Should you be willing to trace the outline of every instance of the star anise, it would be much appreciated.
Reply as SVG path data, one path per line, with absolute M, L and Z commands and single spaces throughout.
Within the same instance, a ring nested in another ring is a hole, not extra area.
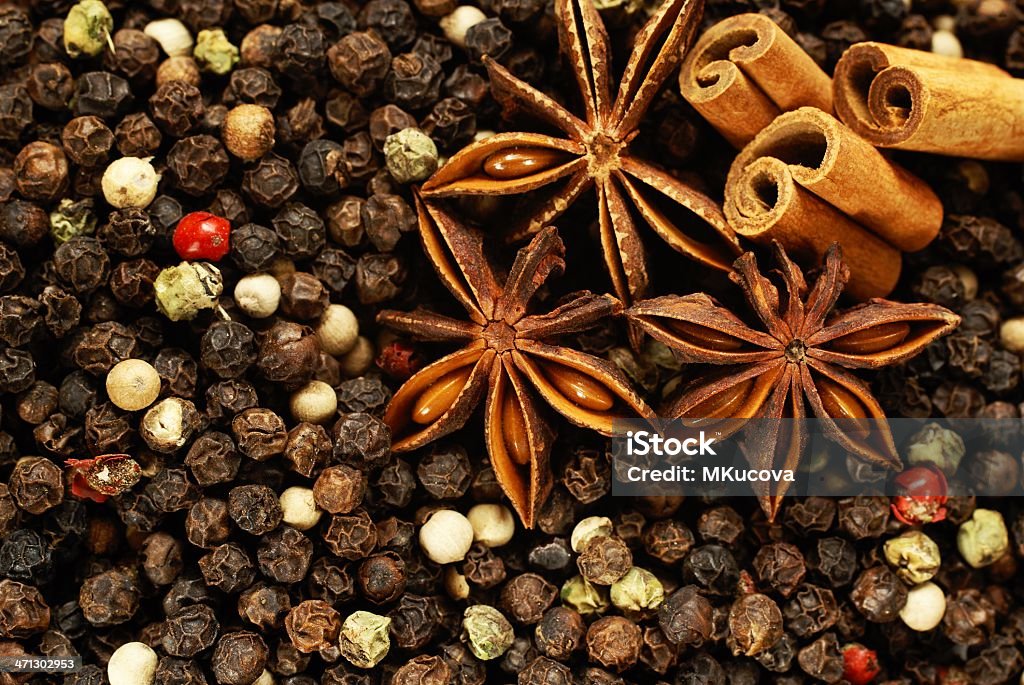
M 801 419 L 807 417 L 806 401 L 828 438 L 863 460 L 888 468 L 898 468 L 901 464 L 885 414 L 866 383 L 846 369 L 872 369 L 899 363 L 921 352 L 931 341 L 956 329 L 960 317 L 934 304 L 903 304 L 877 298 L 842 312 L 832 311 L 849 276 L 836 243 L 827 251 L 823 271 L 809 290 L 802 273 L 777 242 L 774 248 L 784 288 L 782 299 L 776 286 L 759 271 L 753 252 L 737 258 L 730 278 L 740 286 L 763 331 L 752 327 L 706 294 L 660 297 L 636 303 L 626 315 L 651 335 L 675 350 L 685 361 L 722 366 L 698 374 L 661 415 L 691 419 L 687 425 L 721 432 L 723 438 L 737 433 L 750 418 Z M 757 440 L 746 452 L 753 468 L 797 468 L 806 437 L 802 421 L 763 421 Z M 765 512 L 774 519 L 787 485 L 759 492 Z
M 526 526 L 532 527 L 537 510 L 552 484 L 548 458 L 554 433 L 541 413 L 540 399 L 573 423 L 609 435 L 615 418 L 641 416 L 649 419 L 654 415 L 613 364 L 556 343 L 556 337 L 588 329 L 602 319 L 622 312 L 622 304 L 612 296 L 585 293 L 545 314 L 527 314 L 527 305 L 549 276 L 564 271 L 564 246 L 555 228 L 545 228 L 520 250 L 505 281 L 501 281 L 484 256 L 482 233 L 464 226 L 440 210 L 417 199 L 420 232 L 424 249 L 445 286 L 468 312 L 468 322 L 419 309 L 412 312 L 381 311 L 378 321 L 420 340 L 462 342 L 465 346 L 418 371 L 392 397 L 384 419 L 393 432 L 393 450 L 401 452 L 415 449 L 463 427 L 486 393 L 484 416 L 485 444 L 498 481 Z
M 554 0 L 560 40 L 575 75 L 585 111 L 585 120 L 578 118 L 546 94 L 512 75 L 498 63 L 485 58 L 495 96 L 509 110 L 521 110 L 564 132 L 565 138 L 526 132 L 500 133 L 468 146 L 456 154 L 421 187 L 425 198 L 461 195 L 515 195 L 544 189 L 539 202 L 510 230 L 509 239 L 516 240 L 537 232 L 564 211 L 591 186 L 596 189 L 601 242 L 605 261 L 618 298 L 627 304 L 645 295 L 648 285 L 644 248 L 635 221 L 641 217 L 672 248 L 702 264 L 726 271 L 740 251 L 737 239 L 716 202 L 670 174 L 633 155 L 629 149 L 645 113 L 664 81 L 677 67 L 698 26 L 703 8 L 703 0 L 665 0 L 638 34 L 613 102 L 610 90 L 611 69 L 608 35 L 591 0 Z M 691 220 L 684 229 L 679 222 L 683 217 Z M 680 207 L 697 216 L 694 222 Z

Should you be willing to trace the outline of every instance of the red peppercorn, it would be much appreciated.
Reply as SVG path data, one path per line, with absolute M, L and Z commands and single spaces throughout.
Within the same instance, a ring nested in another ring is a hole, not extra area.
M 108 454 L 89 459 L 67 459 L 65 463 L 69 468 L 71 484 L 71 491 L 73 495 L 100 503 L 105 502 L 109 496 L 119 495 L 137 483 L 141 475 L 141 469 L 138 463 L 127 454 Z
M 909 525 L 915 525 L 945 520 L 947 512 L 945 506 L 948 499 L 948 485 L 944 474 L 939 468 L 931 464 L 924 464 L 909 468 L 896 476 L 893 482 L 900 494 L 894 497 L 891 506 L 894 515 L 902 522 Z
M 878 675 L 880 671 L 876 652 L 858 643 L 851 643 L 844 646 L 843 650 L 844 666 L 843 678 L 852 685 L 866 685 Z
M 181 218 L 173 234 L 173 245 L 179 256 L 185 260 L 197 260 L 218 261 L 229 252 L 230 222 L 226 219 L 207 212 L 192 212 Z
M 414 347 L 408 343 L 400 341 L 393 341 L 384 347 L 378 357 L 376 363 L 387 375 L 397 380 L 406 380 L 422 367 L 422 360 Z

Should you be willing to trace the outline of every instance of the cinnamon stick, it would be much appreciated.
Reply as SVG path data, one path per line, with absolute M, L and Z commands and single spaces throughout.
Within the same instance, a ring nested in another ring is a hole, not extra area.
M 847 292 L 857 299 L 886 296 L 895 287 L 900 273 L 902 251 L 918 251 L 935 238 L 942 223 L 942 205 L 937 197 L 924 182 L 886 158 L 883 154 L 829 114 L 808 106 L 780 116 L 753 139 L 739 154 L 730 169 L 725 190 L 725 215 L 737 233 L 761 244 L 777 239 L 789 250 L 806 259 L 820 261 L 831 242 L 839 241 L 851 273 Z
M 769 18 L 761 14 L 749 13 L 728 18 L 716 24 L 703 34 L 688 54 L 682 65 L 679 78 L 681 92 L 685 99 L 735 147 L 741 148 L 780 114 L 805 105 L 832 112 L 832 87 L 830 79 L 804 50 Z
M 877 146 L 990 160 L 1024 161 L 1024 82 L 990 64 L 871 42 L 855 44 L 845 52 L 837 64 L 834 77 L 835 108 L 838 115 L 851 129 Z

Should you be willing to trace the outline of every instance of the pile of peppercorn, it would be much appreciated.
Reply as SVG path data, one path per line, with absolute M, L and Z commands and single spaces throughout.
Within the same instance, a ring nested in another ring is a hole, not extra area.
M 555 486 L 530 531 L 520 527 L 504 500 L 480 437 L 469 430 L 407 455 L 394 455 L 382 414 L 394 388 L 444 351 L 399 338 L 372 323 L 380 309 L 455 311 L 416 240 L 412 186 L 475 137 L 506 127 L 480 59 L 486 55 L 561 100 L 571 96 L 550 3 L 540 0 L 305 2 L 301 0 L 36 0 L 0 4 L 0 656 L 83 657 L 74 675 L 1 673 L 0 683 L 91 685 L 480 685 L 487 682 L 527 685 L 888 683 L 896 684 L 1016 683 L 1024 667 L 1024 586 L 1016 569 L 1024 553 L 1024 510 L 1013 500 L 954 493 L 927 525 L 908 518 L 885 497 L 787 499 L 775 523 L 766 521 L 755 499 L 612 498 L 606 439 L 562 425 L 553 454 Z M 912 362 L 883 373 L 874 389 L 891 417 L 1021 417 L 1024 338 L 1024 188 L 1020 166 L 900 154 L 896 158 L 935 187 L 948 214 L 939 240 L 908 260 L 896 298 L 937 302 L 961 314 L 964 324 Z M 1009 0 L 706 0 L 705 23 L 750 10 L 768 14 L 828 71 L 850 44 L 869 39 L 989 61 L 1024 77 L 1024 10 Z M 718 192 L 734 153 L 669 87 L 634 143 L 649 158 Z M 661 345 L 632 350 L 620 322 L 575 336 L 571 345 L 616 363 L 655 405 L 686 373 Z M 967 453 L 948 430 L 922 430 L 914 443 L 927 460 L 968 474 L 980 492 L 1009 492 L 1022 478 L 1021 456 L 999 448 Z M 553 305 L 576 289 L 608 290 L 592 266 L 599 257 L 592 203 L 580 202 L 560 221 L 568 247 L 566 276 L 539 295 Z M 647 15 L 645 0 L 599 2 L 619 55 Z M 712 287 L 680 272 L 678 254 L 653 251 L 651 273 L 659 292 L 691 292 Z M 503 221 L 489 202 L 466 202 L 461 211 L 487 225 Z

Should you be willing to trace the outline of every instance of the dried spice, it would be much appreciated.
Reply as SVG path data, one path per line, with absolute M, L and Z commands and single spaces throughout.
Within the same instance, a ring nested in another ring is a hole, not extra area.
M 628 62 L 614 102 L 611 98 L 608 68 L 610 48 L 597 11 L 589 2 L 557 2 L 560 44 L 569 57 L 587 113 L 583 122 L 553 100 L 510 73 L 490 57 L 483 58 L 501 101 L 512 104 L 563 131 L 569 139 L 526 133 L 499 134 L 472 145 L 457 154 L 423 186 L 424 194 L 439 196 L 458 194 L 508 195 L 524 193 L 564 179 L 564 186 L 538 207 L 531 210 L 512 236 L 528 235 L 554 219 L 594 183 L 597 190 L 606 264 L 620 299 L 627 303 L 646 294 L 648 282 L 643 250 L 626 198 L 635 205 L 637 213 L 674 249 L 706 265 L 725 270 L 738 251 L 737 241 L 717 206 L 707 197 L 629 153 L 627 147 L 660 85 L 678 63 L 683 46 L 700 16 L 694 5 L 681 2 L 665 3 L 638 34 L 638 45 Z M 696 238 L 688 235 L 659 208 L 653 190 L 708 222 L 710 230 Z M 611 239 L 612 233 L 626 238 Z
M 671 417 L 714 418 L 724 435 L 732 435 L 743 427 L 746 417 L 775 419 L 808 416 L 806 404 L 827 431 L 828 437 L 861 459 L 891 469 L 901 464 L 883 410 L 865 383 L 844 369 L 876 368 L 895 364 L 914 356 L 933 340 L 951 331 L 960 322 L 956 314 L 931 304 L 905 305 L 877 299 L 842 313 L 831 312 L 849 276 L 836 244 L 827 253 L 823 273 L 809 290 L 801 271 L 776 243 L 775 254 L 785 286 L 785 310 L 775 285 L 759 271 L 752 252 L 737 260 L 731 278 L 743 289 L 746 299 L 766 330 L 756 331 L 705 294 L 661 297 L 638 303 L 626 313 L 638 326 L 694 363 L 736 366 L 711 370 L 692 380 L 687 390 L 666 409 Z M 758 440 L 756 468 L 794 468 L 801 458 L 805 438 L 800 424 L 783 436 L 777 423 L 752 438 Z M 776 484 L 759 486 L 762 508 L 774 520 L 787 486 L 782 480 Z M 871 427 L 858 429 L 851 419 L 871 420 Z
M 526 316 L 527 304 L 549 274 L 561 272 L 563 247 L 554 230 L 544 231 L 520 252 L 503 289 L 483 257 L 480 237 L 437 209 L 419 202 L 421 236 L 441 279 L 471 315 L 468 323 L 426 312 L 382 312 L 378 320 L 394 329 L 427 339 L 468 341 L 466 348 L 431 364 L 408 380 L 390 402 L 385 418 L 395 438 L 392 448 L 397 451 L 412 450 L 462 427 L 486 390 L 488 407 L 485 431 L 489 454 L 500 484 L 526 526 L 532 527 L 538 506 L 551 484 L 547 461 L 551 437 L 536 405 L 535 392 L 570 421 L 603 432 L 610 431 L 612 418 L 621 413 L 650 416 L 649 410 L 619 373 L 601 360 L 544 342 L 549 336 L 581 330 L 618 311 L 617 303 L 611 298 L 587 294 L 547 315 Z

